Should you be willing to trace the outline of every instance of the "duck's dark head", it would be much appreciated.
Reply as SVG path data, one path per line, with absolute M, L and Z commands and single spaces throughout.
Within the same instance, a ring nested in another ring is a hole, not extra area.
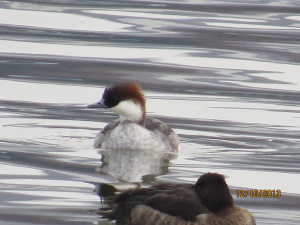
M 146 111 L 145 106 L 145 100 L 144 95 L 141 88 L 139 84 L 135 83 L 130 83 L 126 84 L 120 84 L 106 87 L 102 96 L 102 99 L 98 102 L 94 104 L 88 105 L 88 108 L 106 108 L 120 115 L 121 121 L 127 120 L 141 124 L 144 124 L 145 120 Z
M 233 199 L 231 195 L 227 184 L 223 175 L 216 173 L 206 173 L 199 178 L 195 186 L 195 190 L 197 195 L 201 201 L 204 206 L 209 210 L 214 213 L 218 213 L 225 209 L 234 205 Z

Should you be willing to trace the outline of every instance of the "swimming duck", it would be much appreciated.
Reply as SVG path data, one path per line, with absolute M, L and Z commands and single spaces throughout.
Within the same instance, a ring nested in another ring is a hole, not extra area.
M 115 149 L 135 149 L 148 150 L 169 151 L 174 152 L 178 151 L 180 147 L 180 143 L 178 135 L 168 126 L 161 121 L 156 119 L 146 117 L 146 109 L 145 105 L 146 101 L 140 85 L 136 83 L 130 83 L 126 84 L 120 84 L 106 87 L 100 101 L 94 104 L 88 105 L 88 108 L 106 108 L 118 114 L 119 115 L 119 119 L 114 120 L 104 127 L 104 128 L 96 137 L 94 143 L 94 147 L 98 148 Z
M 117 224 L 138 225 L 228 225 L 255 225 L 256 223 L 252 214 L 246 209 L 235 205 L 227 184 L 223 175 L 216 173 L 206 173 L 199 178 L 195 185 L 189 184 L 161 184 L 153 186 L 149 188 L 145 188 L 126 191 L 116 196 L 113 200 L 115 207 L 109 218 L 117 221 Z

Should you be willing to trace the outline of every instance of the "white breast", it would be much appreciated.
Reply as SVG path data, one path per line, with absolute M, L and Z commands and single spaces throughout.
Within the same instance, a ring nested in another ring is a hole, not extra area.
M 143 112 L 141 108 L 140 104 L 136 103 L 131 100 L 125 100 L 123 101 L 122 101 L 117 105 L 111 108 L 108 108 L 112 111 L 116 113 L 120 116 L 121 121 L 123 121 L 127 120 L 136 122 L 140 121 L 143 116 Z
M 170 134 L 167 135 L 158 129 L 149 130 L 142 126 L 138 124 L 128 121 L 121 121 L 118 126 L 114 127 L 114 129 L 109 130 L 104 133 L 100 132 L 97 136 L 95 140 L 94 146 L 97 148 L 116 149 L 135 149 L 146 150 L 165 151 L 169 151 L 173 152 L 179 150 L 179 138 L 172 129 Z M 156 119 L 156 123 L 157 121 L 162 122 Z M 150 119 L 149 119 L 151 121 L 155 119 Z

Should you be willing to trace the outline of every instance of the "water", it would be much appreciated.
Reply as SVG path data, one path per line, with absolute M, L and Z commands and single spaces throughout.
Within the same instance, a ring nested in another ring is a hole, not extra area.
M 258 224 L 299 224 L 300 136 L 299 78 L 300 4 L 296 1 L 254 1 L 242 3 L 235 1 L 65 1 L 0 1 L 0 174 L 0 224 L 113 224 L 99 217 L 96 211 L 104 205 L 96 192 L 106 195 L 113 186 L 120 190 L 136 186 L 135 182 L 142 182 L 143 186 L 158 182 L 193 182 L 204 172 L 218 172 L 224 174 L 237 204 L 248 208 L 254 215 Z M 86 105 L 99 100 L 106 85 L 131 81 L 140 82 L 145 90 L 148 115 L 162 120 L 175 129 L 183 142 L 179 154 L 169 154 L 110 151 L 98 151 L 92 147 L 93 139 L 99 130 L 117 116 L 111 112 L 87 109 Z M 281 198 L 236 198 L 236 189 L 259 189 L 281 190 Z

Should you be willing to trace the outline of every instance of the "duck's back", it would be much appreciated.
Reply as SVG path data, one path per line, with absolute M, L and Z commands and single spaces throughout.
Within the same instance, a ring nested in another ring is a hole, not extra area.
M 106 126 L 104 128 L 97 136 L 95 139 L 94 147 L 98 148 L 117 149 L 123 148 L 130 149 L 156 150 L 161 151 L 170 151 L 175 152 L 179 150 L 180 143 L 179 138 L 175 132 L 168 126 L 159 120 L 151 118 L 147 118 L 145 121 L 145 127 L 133 122 L 127 121 L 122 121 L 122 122 L 118 119 L 113 121 Z

